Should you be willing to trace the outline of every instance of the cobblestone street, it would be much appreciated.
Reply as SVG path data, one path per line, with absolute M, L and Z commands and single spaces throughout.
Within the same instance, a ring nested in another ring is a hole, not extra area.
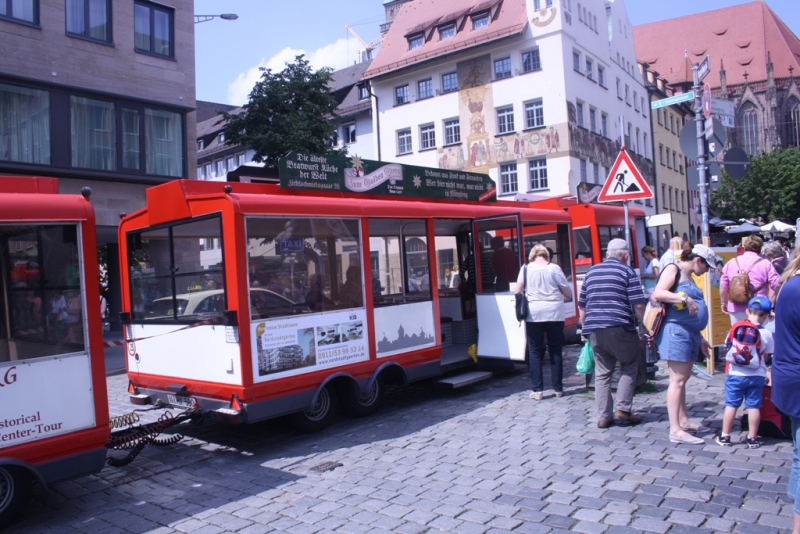
M 527 373 L 505 374 L 461 392 L 444 391 L 427 384 L 391 390 L 377 416 L 359 420 L 340 414 L 332 426 L 320 433 L 302 436 L 280 421 L 234 427 L 217 424 L 193 428 L 177 427 L 187 438 L 175 446 L 149 447 L 127 468 L 105 468 L 100 474 L 55 486 L 48 492 L 37 491 L 21 520 L 8 533 L 144 533 L 293 532 L 403 532 L 525 533 L 734 532 L 766 534 L 791 530 L 791 507 L 785 496 L 791 461 L 791 441 L 768 440 L 761 449 L 717 446 L 712 439 L 721 424 L 724 374 L 707 381 L 694 376 L 688 385 L 687 402 L 693 421 L 706 426 L 704 447 L 670 444 L 665 404 L 666 374 L 662 362 L 655 382 L 657 393 L 636 395 L 633 405 L 646 421 L 637 427 L 597 429 L 593 397 L 574 368 L 580 347 L 571 345 L 565 352 L 566 395 L 558 400 L 547 390 L 543 401 L 530 400 Z M 128 412 L 125 374 L 108 378 L 112 416 Z M 733 440 L 740 439 L 738 422 Z

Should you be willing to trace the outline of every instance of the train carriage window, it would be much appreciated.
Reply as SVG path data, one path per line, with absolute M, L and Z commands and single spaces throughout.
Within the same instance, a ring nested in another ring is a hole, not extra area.
M 19 360 L 70 353 L 85 350 L 84 299 L 82 289 L 81 264 L 77 224 L 38 225 L 0 225 L 0 263 L 2 280 L 0 286 L 0 362 Z
M 370 238 L 369 242 L 372 261 L 372 280 L 371 284 L 375 306 L 397 305 L 407 302 L 431 300 L 431 283 L 436 284 L 437 280 L 431 281 L 426 225 L 426 221 L 413 219 L 377 219 L 369 219 Z
M 360 226 L 359 221 L 353 219 L 263 217 L 253 216 L 246 219 L 249 288 L 251 319 L 279 317 L 297 314 L 364 307 L 364 276 L 362 272 Z
M 207 244 L 221 239 L 221 220 L 219 215 L 128 234 L 128 243 L 131 302 L 134 322 L 148 321 L 157 322 L 195 322 L 199 320 L 221 320 L 227 307 L 226 288 L 223 264 L 222 247 L 208 247 Z

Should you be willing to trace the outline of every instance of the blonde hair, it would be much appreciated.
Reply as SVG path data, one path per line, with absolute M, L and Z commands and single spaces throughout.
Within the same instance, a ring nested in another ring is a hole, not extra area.
M 548 249 L 543 245 L 537 243 L 532 249 L 529 255 L 529 261 L 534 261 L 538 257 L 542 257 L 549 261 L 550 259 L 550 255 Z
M 781 283 L 785 283 L 788 279 L 794 276 L 800 269 L 800 247 L 796 247 L 793 254 L 791 259 L 781 275 Z

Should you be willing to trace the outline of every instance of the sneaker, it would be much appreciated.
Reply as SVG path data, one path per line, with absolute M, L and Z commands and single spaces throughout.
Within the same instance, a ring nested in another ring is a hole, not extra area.
M 555 393 L 555 397 L 558 398 L 560 398 L 564 396 L 564 392 L 562 391 L 556 391 Z
M 731 445 L 731 440 L 730 435 L 726 436 L 719 435 L 715 437 L 715 442 L 719 445 L 725 447 L 730 447 Z
M 638 424 L 642 422 L 642 417 L 638 415 L 635 415 L 630 412 L 620 411 L 622 410 L 616 410 L 614 413 L 614 419 L 617 424 L 621 426 L 627 426 L 634 425 Z
M 748 436 L 745 441 L 748 449 L 756 449 L 760 448 L 760 443 L 757 436 L 755 439 Z
M 543 392 L 539 392 L 533 391 L 535 392 L 530 393 L 529 397 L 532 399 L 537 400 L 542 400 L 543 398 Z

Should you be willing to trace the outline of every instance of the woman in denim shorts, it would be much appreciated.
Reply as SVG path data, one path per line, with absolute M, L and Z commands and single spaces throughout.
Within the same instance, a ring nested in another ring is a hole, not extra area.
M 669 440 L 676 443 L 702 444 L 705 440 L 691 435 L 699 429 L 689 421 L 685 406 L 686 383 L 691 375 L 693 365 L 700 350 L 707 354 L 709 344 L 701 337 L 701 331 L 706 327 L 708 320 L 708 311 L 701 289 L 693 282 L 692 274 L 701 275 L 713 268 L 716 257 L 711 249 L 703 245 L 694 245 L 686 243 L 682 252 L 680 262 L 665 266 L 652 295 L 652 299 L 668 305 L 663 327 L 657 336 L 656 341 L 661 359 L 668 362 L 670 380 L 667 395 L 667 406 L 670 423 Z
M 794 501 L 794 525 L 793 534 L 800 534 L 800 397 L 797 393 L 800 388 L 800 275 L 800 247 L 797 247 L 792 259 L 781 276 L 782 285 L 779 292 L 775 308 L 775 352 L 773 356 L 772 375 L 772 400 L 776 407 L 792 419 L 793 460 L 788 489 L 788 497 Z

